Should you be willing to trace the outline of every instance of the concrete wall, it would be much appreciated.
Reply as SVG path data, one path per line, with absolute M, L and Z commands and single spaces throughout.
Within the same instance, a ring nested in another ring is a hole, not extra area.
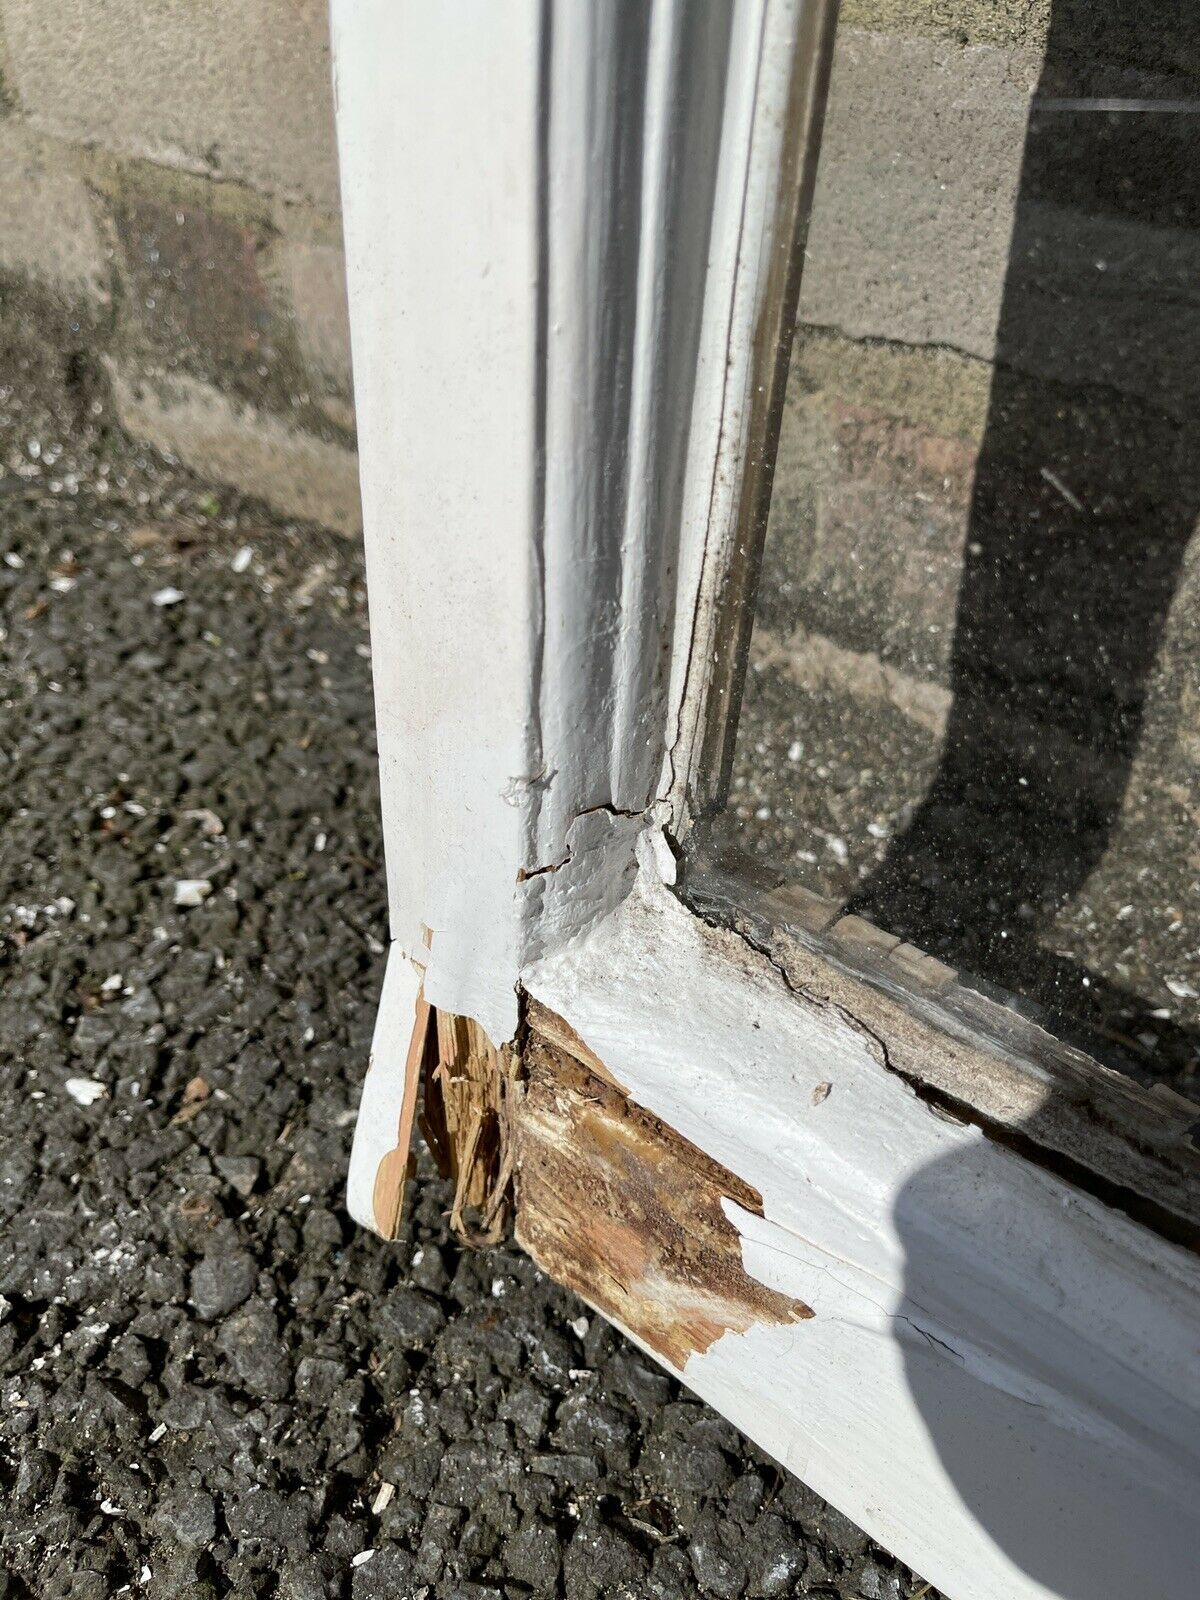
M 81 338 L 106 369 L 118 415 L 125 427 L 201 471 L 263 497 L 281 511 L 354 532 L 360 523 L 325 0 L 0 0 L 0 273 L 51 298 L 43 338 Z M 0 319 L 28 314 L 26 293 L 0 294 Z
M 325 0 L 0 0 L 0 274 L 45 288 L 68 313 L 39 335 L 65 339 L 74 323 L 104 366 L 120 418 L 130 430 L 206 472 L 261 494 L 283 509 L 354 531 L 359 519 Z M 1037 0 L 845 0 L 805 287 L 775 521 L 779 599 L 794 597 L 806 561 L 824 592 L 854 508 L 834 436 L 850 412 L 918 431 L 927 455 L 955 454 L 960 497 L 938 496 L 945 534 L 906 537 L 913 603 L 940 613 L 952 601 L 963 545 L 971 452 L 983 437 L 1004 294 L 1012 305 L 1011 248 L 1030 104 L 1054 28 L 1078 31 L 1087 63 L 1106 54 L 1086 30 L 1108 31 L 1106 92 L 1175 93 L 1191 40 L 1120 0 Z M 1006 363 L 1075 387 L 1098 380 L 1134 396 L 1161 398 L 1164 364 L 1137 311 L 1139 297 L 1176 306 L 1181 349 L 1196 348 L 1197 236 L 1167 217 L 1134 216 L 1089 230 L 1078 207 L 1045 205 L 1033 239 L 1048 293 L 1023 296 L 1032 325 L 1007 337 Z M 1092 276 L 1101 249 L 1140 279 L 1125 335 L 1084 353 L 1063 332 L 1062 303 Z M 896 566 L 901 530 L 924 524 L 901 482 L 873 536 Z M 1181 409 L 1200 398 L 1200 362 L 1174 361 L 1166 374 Z M 819 485 L 832 509 L 819 517 L 824 545 L 809 535 Z M 24 298 L 0 295 L 0 317 L 20 314 Z M 938 652 L 925 635 L 919 656 L 932 670 Z M 880 626 L 905 630 L 896 605 Z

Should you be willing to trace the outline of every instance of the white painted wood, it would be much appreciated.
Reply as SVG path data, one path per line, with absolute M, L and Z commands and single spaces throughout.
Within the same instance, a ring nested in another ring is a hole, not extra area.
M 391 924 L 398 960 L 420 958 L 431 1003 L 474 1017 L 497 1045 L 514 1036 L 521 965 L 576 936 L 617 903 L 632 881 L 634 838 L 672 789 L 668 749 L 692 634 L 716 480 L 735 458 L 729 359 L 746 383 L 742 346 L 755 316 L 793 45 L 802 10 L 797 0 L 735 0 L 703 7 L 680 0 L 592 7 L 569 0 L 467 0 L 452 7 L 398 6 L 387 0 L 332 0 L 331 14 Z M 370 1138 L 356 1145 L 351 1191 L 359 1220 L 374 1157 Z
M 840 1010 L 811 1003 L 736 935 L 704 926 L 669 892 L 670 854 L 645 849 L 635 892 L 584 938 L 539 962 L 523 976 L 530 993 L 564 1016 L 631 1096 L 762 1193 L 763 1218 L 725 1203 L 742 1236 L 746 1271 L 815 1310 L 812 1321 L 725 1334 L 681 1374 L 694 1390 L 954 1600 L 1111 1599 L 1193 1592 L 1200 1551 L 1200 1261 L 970 1128 L 938 1115 L 882 1063 L 881 1048 Z
M 357 1116 L 347 1187 L 347 1203 L 352 1215 L 375 1228 L 375 1182 L 380 1166 L 398 1147 L 401 1112 L 405 1099 L 408 1058 L 421 987 L 422 971 L 394 944 L 390 949 Z
M 792 242 L 780 240 L 780 168 L 788 131 L 788 101 L 805 8 L 803 4 L 766 3 L 752 23 L 748 17 L 733 42 L 721 169 L 714 197 L 709 271 L 684 492 L 683 537 L 679 557 L 679 619 L 672 634 L 668 726 L 660 788 L 675 835 L 685 834 L 704 731 L 724 579 L 736 554 L 740 497 L 746 465 L 754 385 L 762 379 L 754 352 L 773 253 Z
M 706 287 L 710 272 L 708 250 L 727 96 L 739 101 L 746 87 L 731 66 L 732 42 L 754 27 L 759 3 L 697 7 L 684 0 L 660 0 L 656 4 L 550 7 L 545 273 L 547 282 L 545 523 L 542 550 L 546 618 L 538 695 L 543 773 L 531 847 L 538 863 L 560 861 L 573 818 L 599 805 L 639 814 L 655 800 L 666 717 L 667 657 L 661 645 L 673 622 L 683 483 Z
M 453 6 L 398 5 L 392 0 L 333 0 L 331 15 L 391 931 L 403 957 L 421 953 L 427 928 L 434 934 L 427 988 L 431 1001 L 476 1016 L 495 1038 L 509 1038 L 517 1020 L 512 980 L 520 952 L 515 882 L 527 831 L 521 798 L 537 759 L 530 695 L 538 638 L 535 531 L 541 514 L 535 464 L 538 455 L 539 11 L 525 0 L 457 0 Z

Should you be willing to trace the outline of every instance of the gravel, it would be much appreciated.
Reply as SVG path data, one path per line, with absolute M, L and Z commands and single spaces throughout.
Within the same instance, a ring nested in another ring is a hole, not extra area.
M 0 837 L 0 1492 L 0 1597 L 22 1600 L 253 1596 L 292 1600 L 508 1596 L 909 1596 L 919 1583 L 510 1248 L 466 1253 L 447 1232 L 447 1192 L 422 1157 L 402 1238 L 391 1248 L 352 1227 L 342 1205 L 348 1147 L 382 971 L 385 911 L 361 552 L 322 531 L 274 522 L 259 508 L 131 445 L 109 424 L 102 386 L 83 360 L 60 372 L 36 347 L 6 354 L 25 387 L 0 390 L 0 654 L 6 735 L 0 755 L 8 818 Z M 66 1090 L 79 1077 L 103 1086 L 86 1104 Z M 180 899 L 178 884 L 204 881 L 212 893 Z

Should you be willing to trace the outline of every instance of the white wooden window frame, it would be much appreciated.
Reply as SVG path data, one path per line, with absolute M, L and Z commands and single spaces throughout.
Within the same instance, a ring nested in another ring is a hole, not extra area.
M 779 401 L 798 235 L 810 182 L 835 7 L 810 1 L 455 0 L 453 5 L 331 0 L 392 945 L 349 1176 L 351 1211 L 376 1227 L 376 1180 L 413 1113 L 413 1014 L 422 1001 L 475 1021 L 498 1049 L 516 1038 L 529 998 L 558 1014 L 630 1098 L 762 1196 L 762 1215 L 725 1198 L 748 1276 L 812 1309 L 808 1321 L 732 1328 L 676 1366 L 689 1386 L 954 1600 L 1187 1594 L 1200 1570 L 1200 1281 L 1186 1116 L 1027 1032 L 1007 1042 L 909 956 L 779 913 L 717 914 L 718 890 L 679 893 L 679 853 L 720 784 L 721 746 L 747 621 L 746 578 L 769 484 L 769 417 Z

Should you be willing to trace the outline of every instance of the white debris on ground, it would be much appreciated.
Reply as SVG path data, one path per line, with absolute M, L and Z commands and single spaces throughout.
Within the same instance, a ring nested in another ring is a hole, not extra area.
M 212 809 L 205 807 L 185 810 L 182 815 L 185 820 L 194 821 L 199 825 L 202 833 L 209 837 L 218 837 L 224 832 L 224 825 L 222 820 Z
M 206 879 L 181 879 L 174 882 L 174 903 L 176 907 L 190 908 L 200 906 L 212 893 L 212 883 Z
M 68 1095 L 80 1105 L 86 1107 L 107 1096 L 109 1091 L 104 1084 L 94 1079 L 78 1077 L 73 1077 L 66 1080 L 64 1087 Z

